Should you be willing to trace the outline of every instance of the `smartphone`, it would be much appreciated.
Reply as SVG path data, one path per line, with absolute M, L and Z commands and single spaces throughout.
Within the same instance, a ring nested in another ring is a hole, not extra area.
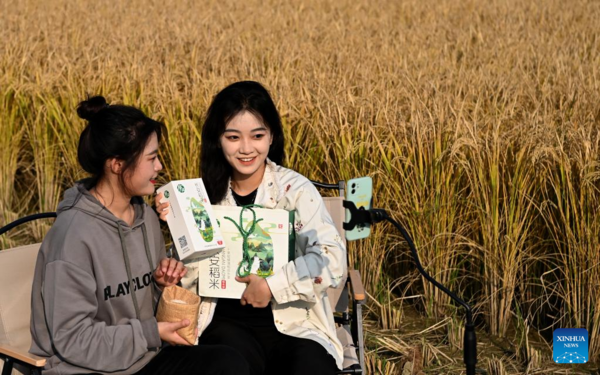
M 372 201 L 372 181 L 371 177 L 360 177 L 348 181 L 346 187 L 346 200 L 353 202 L 358 209 L 363 208 L 368 211 L 371 207 Z M 360 224 L 356 226 L 351 230 L 345 231 L 345 236 L 348 241 L 356 240 L 368 237 L 371 231 L 370 224 L 364 223 L 366 224 Z M 347 222 L 349 222 L 351 218 L 350 210 L 346 209 L 345 217 Z

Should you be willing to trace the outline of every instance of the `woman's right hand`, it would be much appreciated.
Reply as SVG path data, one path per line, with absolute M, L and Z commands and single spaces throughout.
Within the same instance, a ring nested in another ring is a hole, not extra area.
M 162 192 L 155 196 L 155 201 L 156 209 L 157 213 L 158 211 L 159 217 L 162 221 L 166 221 L 166 217 L 169 211 L 169 203 L 167 202 L 162 203 L 160 202 L 164 196 Z
M 181 337 L 176 331 L 180 329 L 189 326 L 190 321 L 186 319 L 178 322 L 171 323 L 169 322 L 158 322 L 159 335 L 162 341 L 164 341 L 172 345 L 182 345 L 191 346 L 191 344 Z

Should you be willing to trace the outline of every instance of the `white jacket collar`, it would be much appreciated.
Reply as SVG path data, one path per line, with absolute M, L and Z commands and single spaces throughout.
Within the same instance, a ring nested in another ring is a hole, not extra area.
M 278 167 L 278 165 L 267 158 L 266 162 L 266 166 L 261 184 L 259 185 L 255 203 L 266 208 L 274 209 L 280 199 L 280 197 L 283 193 L 276 178 L 276 174 Z M 236 206 L 236 203 L 232 194 L 231 189 L 228 189 L 224 200 L 219 203 L 223 205 Z M 228 185 L 231 186 L 231 177 Z

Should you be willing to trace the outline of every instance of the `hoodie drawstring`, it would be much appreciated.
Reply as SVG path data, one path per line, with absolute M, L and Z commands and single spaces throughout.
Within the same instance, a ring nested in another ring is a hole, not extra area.
M 130 283 L 132 283 L 132 276 L 129 258 L 124 236 L 123 230 L 120 224 L 117 223 L 118 230 L 121 243 L 122 247 L 123 257 L 125 264 L 127 276 Z M 145 224 L 144 222 L 142 225 L 142 230 L 144 241 L 144 245 L 147 258 L 150 266 L 150 269 L 152 272 L 153 268 L 152 258 L 150 253 Z M 140 320 L 140 311 L 135 291 L 133 289 L 133 284 L 130 284 L 130 294 L 133 301 L 134 306 L 137 320 Z M 154 299 L 154 291 L 151 285 L 151 290 L 152 296 Z
M 150 270 L 153 271 L 154 269 L 154 263 L 152 260 L 152 256 L 151 254 L 147 236 L 147 230 L 144 222 L 142 225 L 142 230 L 144 242 L 144 246 L 147 258 L 150 266 Z M 151 294 L 154 302 L 154 289 L 155 288 L 151 287 Z

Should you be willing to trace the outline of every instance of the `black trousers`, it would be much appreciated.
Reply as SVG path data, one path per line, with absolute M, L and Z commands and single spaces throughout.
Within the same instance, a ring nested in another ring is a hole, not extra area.
M 333 375 L 338 371 L 334 358 L 318 343 L 312 340 L 296 338 L 282 334 L 277 330 L 272 322 L 268 325 L 262 326 L 250 326 L 242 322 L 232 319 L 215 315 L 213 320 L 199 338 L 199 347 L 210 347 L 210 345 L 223 345 L 232 348 L 244 357 L 250 368 L 250 375 L 279 375 L 283 374 L 296 375 Z
M 170 346 L 163 349 L 140 371 L 135 374 L 136 375 L 204 375 L 245 375 L 249 374 L 248 365 L 245 360 L 238 352 L 231 348 L 226 346 Z

